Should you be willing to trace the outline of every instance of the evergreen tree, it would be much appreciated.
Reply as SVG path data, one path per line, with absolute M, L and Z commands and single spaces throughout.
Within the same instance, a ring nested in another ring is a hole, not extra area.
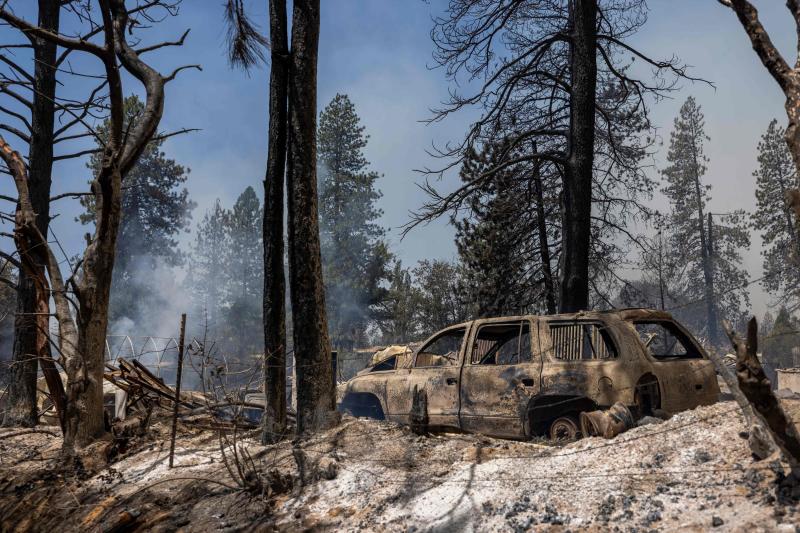
M 263 287 L 262 231 L 262 211 L 261 204 L 253 188 L 248 186 L 238 198 L 230 212 L 225 217 L 225 230 L 226 234 L 225 259 L 226 268 L 224 282 L 226 305 L 225 318 L 230 330 L 230 346 L 237 353 L 242 354 L 260 352 L 259 346 L 264 343 L 261 331 L 262 315 L 261 299 Z
M 795 353 L 800 345 L 800 321 L 793 317 L 786 307 L 781 307 L 775 319 L 774 324 L 761 347 L 763 354 L 763 361 L 774 369 L 781 368 L 789 368 L 799 365 Z
M 320 115 L 317 143 L 317 152 L 320 165 L 319 203 L 321 248 L 328 320 L 333 346 L 340 349 L 350 349 L 363 337 L 367 324 L 375 315 L 378 305 L 386 295 L 381 283 L 388 278 L 387 265 L 391 257 L 383 239 L 384 231 L 376 222 L 383 213 L 374 205 L 381 195 L 374 187 L 379 174 L 367 170 L 368 164 L 363 154 L 368 138 L 352 103 L 346 95 L 337 94 Z
M 744 288 L 748 278 L 746 271 L 741 266 L 741 249 L 749 247 L 749 234 L 745 221 L 745 213 L 740 211 L 716 217 L 709 214 L 710 187 L 701 183 L 709 161 L 703 150 L 704 141 L 709 140 L 704 130 L 704 119 L 700 106 L 690 96 L 682 107 L 674 122 L 667 159 L 669 165 L 662 171 L 667 185 L 662 189 L 670 202 L 669 224 L 672 230 L 672 249 L 677 263 L 686 266 L 686 280 L 683 294 L 687 301 L 697 301 L 697 305 L 684 307 L 678 315 L 691 323 L 696 332 L 703 331 L 713 346 L 721 344 L 720 321 L 723 317 L 735 322 L 749 304 L 749 297 Z M 686 319 L 699 309 L 704 309 L 703 320 Z
M 413 273 L 419 291 L 418 308 L 418 319 L 420 326 L 420 337 L 423 338 L 435 332 L 453 324 L 465 321 L 475 316 L 475 306 L 470 302 L 459 297 L 459 288 L 464 282 L 464 274 L 463 267 L 456 263 L 440 260 L 424 260 L 419 262 Z
M 195 316 L 206 316 L 212 339 L 221 332 L 223 309 L 226 303 L 226 293 L 223 281 L 228 277 L 228 238 L 226 225 L 229 214 L 221 205 L 218 198 L 211 209 L 207 210 L 197 227 L 195 239 L 191 249 L 191 253 L 185 285 L 192 297 Z
M 149 310 L 164 307 L 165 289 L 155 284 L 173 276 L 154 276 L 153 271 L 162 268 L 170 268 L 183 265 L 184 257 L 178 246 L 177 235 L 187 231 L 195 204 L 189 198 L 185 185 L 190 170 L 168 158 L 162 150 L 163 139 L 149 143 L 135 165 L 126 176 L 123 184 L 122 215 L 116 247 L 116 256 L 113 274 L 109 312 L 111 322 L 126 317 L 145 331 L 129 333 L 153 334 L 160 324 L 148 322 Z M 135 95 L 125 99 L 124 129 L 132 128 L 144 111 L 144 105 Z M 78 219 L 85 224 L 94 223 L 94 196 L 83 196 L 80 201 L 86 210 Z M 92 155 L 88 167 L 96 174 L 102 166 L 102 151 Z M 101 140 L 107 138 L 107 122 L 97 131 Z
M 407 343 L 418 339 L 420 327 L 418 313 L 418 308 L 420 297 L 420 291 L 415 285 L 410 271 L 402 267 L 401 261 L 396 261 L 390 275 L 390 283 L 386 297 L 380 305 L 380 311 L 377 317 L 377 324 L 381 334 L 381 342 L 388 344 Z
M 468 213 L 461 221 L 453 221 L 456 228 L 456 243 L 461 262 L 464 266 L 464 280 L 460 288 L 460 298 L 475 303 L 479 317 L 488 317 L 522 313 L 532 302 L 536 289 L 526 275 L 526 264 L 530 259 L 528 253 L 531 238 L 536 234 L 526 219 L 520 219 L 520 211 L 533 212 L 532 208 L 525 210 L 519 209 L 524 197 L 517 184 L 521 182 L 516 175 L 521 170 L 512 166 L 494 173 L 491 180 L 486 181 L 468 200 Z M 471 151 L 463 164 L 460 175 L 463 182 L 468 183 L 499 164 L 498 156 L 506 150 L 503 145 L 486 145 L 481 155 Z
M 785 130 L 773 119 L 758 145 L 758 156 L 759 168 L 753 173 L 757 180 L 757 208 L 752 215 L 753 228 L 762 233 L 764 279 L 763 284 L 766 290 L 777 296 L 779 301 L 789 307 L 791 311 L 800 308 L 800 261 L 797 256 L 798 244 L 798 226 L 793 213 L 786 200 L 786 193 L 790 190 L 797 188 L 798 182 L 794 163 L 785 141 Z

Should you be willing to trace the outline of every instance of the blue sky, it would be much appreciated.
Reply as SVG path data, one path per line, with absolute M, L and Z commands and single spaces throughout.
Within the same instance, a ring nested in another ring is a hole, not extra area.
M 377 184 L 384 194 L 380 204 L 392 249 L 407 266 L 423 258 L 454 258 L 453 230 L 443 221 L 415 230 L 401 242 L 398 228 L 408 220 L 408 211 L 418 207 L 425 197 L 415 184 L 423 178 L 414 170 L 437 163 L 425 154 L 431 144 L 459 139 L 469 121 L 469 115 L 457 115 L 440 124 L 426 125 L 421 122 L 447 94 L 448 85 L 442 70 L 432 69 L 431 16 L 440 13 L 446 2 L 439 0 L 322 0 L 318 105 L 320 110 L 338 91 L 350 95 L 371 139 L 365 151 L 373 169 L 383 175 Z M 711 160 L 706 180 L 712 187 L 712 210 L 754 209 L 756 143 L 772 117 L 784 122 L 782 94 L 758 61 L 734 15 L 713 0 L 650 0 L 651 13 L 647 24 L 632 42 L 656 58 L 676 55 L 693 67 L 692 73 L 713 81 L 717 89 L 701 84 L 683 83 L 681 90 L 653 107 L 653 117 L 666 144 L 674 115 L 686 97 L 693 94 L 703 107 L 710 141 L 705 148 Z M 164 151 L 190 169 L 189 193 L 198 204 L 195 221 L 217 196 L 229 207 L 245 186 L 252 185 L 260 195 L 266 157 L 267 66 L 247 74 L 228 68 L 225 53 L 222 0 L 185 0 L 178 18 L 147 31 L 146 42 L 177 38 L 185 28 L 192 28 L 186 46 L 154 53 L 150 61 L 165 72 L 181 64 L 200 63 L 204 71 L 186 71 L 168 86 L 162 131 L 186 127 L 201 128 L 199 132 L 167 140 Z M 795 42 L 792 20 L 781 1 L 755 1 L 774 39 L 793 63 Z M 85 230 L 73 222 L 79 206 L 62 200 L 54 229 L 70 250 L 77 251 Z M 82 189 L 88 175 L 81 162 L 61 163 L 55 173 L 55 192 Z M 745 264 L 753 277 L 760 275 L 759 238 L 754 236 L 753 246 L 745 255 Z M 254 22 L 267 29 L 267 0 L 247 0 Z M 11 0 L 18 13 L 33 21 L 33 1 Z M 762 314 L 769 299 L 756 287 L 751 294 L 755 311 Z M 0 41 L 13 37 L 11 30 L 0 26 Z M 130 79 L 125 87 L 138 92 L 140 87 Z M 652 205 L 665 208 L 664 200 L 657 196 Z M 97 68 L 92 64 L 77 61 L 76 67 Z M 455 182 L 452 175 L 441 186 L 446 188 Z M 0 192 L 9 192 L 9 184 L 3 183 Z

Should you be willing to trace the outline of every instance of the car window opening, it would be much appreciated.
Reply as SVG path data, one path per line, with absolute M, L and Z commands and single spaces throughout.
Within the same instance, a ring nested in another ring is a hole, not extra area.
M 592 323 L 571 322 L 562 324 L 550 324 L 551 333 L 553 341 L 553 354 L 556 359 L 570 361 L 593 360 L 608 360 L 617 358 L 617 348 L 608 330 L 600 324 Z
M 652 357 L 661 360 L 699 359 L 703 357 L 695 343 L 691 341 L 687 335 L 671 321 L 635 321 L 634 326 L 643 344 Z
M 471 363 L 475 365 L 509 365 L 527 362 L 531 360 L 530 324 L 526 321 L 512 323 L 483 325 L 479 329 L 473 344 Z

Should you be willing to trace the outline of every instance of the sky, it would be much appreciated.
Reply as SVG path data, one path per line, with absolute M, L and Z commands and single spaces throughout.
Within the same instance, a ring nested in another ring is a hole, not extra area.
M 322 9 L 318 79 L 318 107 L 319 111 L 338 93 L 346 93 L 354 103 L 370 138 L 364 153 L 373 170 L 381 174 L 376 186 L 384 193 L 379 204 L 391 249 L 407 267 L 422 259 L 455 259 L 454 232 L 445 219 L 416 229 L 400 240 L 400 229 L 426 197 L 417 185 L 425 178 L 416 170 L 441 163 L 425 153 L 433 146 L 459 139 L 470 122 L 467 114 L 452 116 L 442 123 L 426 124 L 433 108 L 446 98 L 449 85 L 442 70 L 432 68 L 431 17 L 441 13 L 447 3 L 443 0 L 322 0 Z M 664 144 L 654 163 L 653 178 L 662 167 L 673 119 L 685 98 L 693 94 L 705 112 L 709 164 L 705 182 L 712 186 L 711 212 L 755 209 L 756 143 L 773 117 L 785 124 L 782 93 L 758 60 L 734 14 L 714 0 L 649 0 L 649 22 L 630 42 L 653 57 L 677 57 L 690 66 L 690 74 L 710 80 L 713 85 L 685 82 L 671 97 L 653 105 L 652 116 Z M 197 221 L 217 197 L 228 208 L 249 184 L 261 197 L 267 148 L 267 65 L 247 73 L 229 68 L 226 60 L 222 0 L 184 0 L 179 16 L 144 33 L 145 43 L 176 39 L 186 28 L 192 28 L 184 46 L 154 52 L 148 61 L 165 73 L 182 64 L 201 64 L 203 71 L 185 70 L 167 89 L 162 131 L 196 127 L 201 131 L 168 139 L 163 151 L 191 170 L 188 186 L 191 198 L 198 203 L 193 219 Z M 782 2 L 775 0 L 755 1 L 774 40 L 793 64 L 796 39 L 792 20 Z M 76 202 L 63 199 L 55 209 L 61 215 L 53 222 L 54 231 L 71 254 L 79 251 L 86 228 L 73 221 L 80 209 Z M 60 162 L 54 174 L 54 193 L 84 189 L 88 174 L 82 161 Z M 753 278 L 761 274 L 760 238 L 755 234 L 751 248 L 744 253 L 745 266 Z M 267 27 L 267 1 L 245 0 L 253 20 L 264 31 Z M 760 316 L 771 301 L 757 286 L 751 286 L 752 310 Z M 35 20 L 33 1 L 11 0 L 11 5 L 28 20 Z M 17 37 L 8 27 L 0 27 L 0 42 Z M 97 69 L 97 65 L 76 57 L 75 68 Z M 458 176 L 451 174 L 440 185 L 444 190 L 455 185 Z M 137 83 L 127 78 L 126 91 L 141 93 Z M 666 209 L 664 198 L 656 194 L 652 207 Z M 0 194 L 10 193 L 11 184 L 1 183 Z M 188 243 L 192 235 L 185 235 L 181 242 Z

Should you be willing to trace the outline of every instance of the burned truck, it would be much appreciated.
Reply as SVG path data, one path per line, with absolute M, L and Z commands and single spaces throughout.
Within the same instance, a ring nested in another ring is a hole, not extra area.
M 345 385 L 338 410 L 356 416 L 384 419 L 432 430 L 466 431 L 507 438 L 528 439 L 539 435 L 559 440 L 579 437 L 579 413 L 604 409 L 621 402 L 638 417 L 660 411 L 671 413 L 717 402 L 719 391 L 714 367 L 698 341 L 667 312 L 644 309 L 629 309 L 542 316 L 521 316 L 481 319 L 454 325 L 431 336 L 412 352 L 398 352 L 364 369 Z

